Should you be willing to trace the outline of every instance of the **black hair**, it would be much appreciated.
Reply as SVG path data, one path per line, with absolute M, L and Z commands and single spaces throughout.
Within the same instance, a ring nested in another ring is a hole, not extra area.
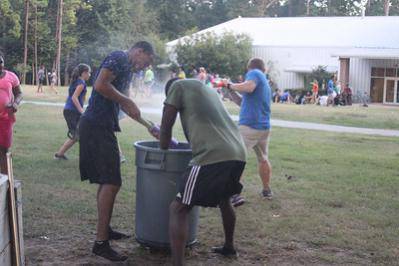
M 142 49 L 144 53 L 151 55 L 154 55 L 154 51 L 153 47 L 149 42 L 145 41 L 139 41 L 133 45 L 131 49 Z
M 180 78 L 176 77 L 177 78 L 173 78 L 169 80 L 168 80 L 165 86 L 165 94 L 167 97 L 170 88 L 175 81 L 180 80 Z
M 84 72 L 91 71 L 91 69 L 89 65 L 81 63 L 73 69 L 72 76 L 72 82 L 75 82 Z

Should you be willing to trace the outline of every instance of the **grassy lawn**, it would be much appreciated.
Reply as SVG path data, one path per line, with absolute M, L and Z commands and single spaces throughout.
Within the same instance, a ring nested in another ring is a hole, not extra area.
M 315 105 L 278 104 L 272 103 L 272 119 L 279 119 L 293 121 L 313 122 L 317 123 L 368 128 L 393 129 L 399 130 L 399 106 L 393 106 L 371 105 L 367 108 L 362 107 L 357 104 L 350 106 L 328 107 L 323 107 Z M 231 113 L 238 114 L 240 108 L 231 102 L 225 103 Z
M 244 179 L 246 204 L 237 209 L 236 243 L 240 256 L 237 260 L 227 260 L 208 253 L 209 247 L 222 243 L 223 235 L 218 209 L 201 209 L 198 237 L 200 244 L 188 252 L 188 265 L 351 265 L 399 265 L 399 247 L 399 139 L 316 132 L 312 131 L 274 128 L 270 149 L 270 156 L 273 167 L 272 185 L 275 195 L 274 201 L 264 201 L 259 197 L 260 182 L 257 176 L 256 161 L 253 152 L 249 157 Z M 78 146 L 73 147 L 69 154 L 70 161 L 53 161 L 52 156 L 66 138 L 66 128 L 61 108 L 35 106 L 26 104 L 19 110 L 14 139 L 14 171 L 17 178 L 23 180 L 23 195 L 25 250 L 30 265 L 44 264 L 49 265 L 105 265 L 106 261 L 92 256 L 90 252 L 95 231 L 96 213 L 95 198 L 96 186 L 81 182 L 78 172 Z M 134 122 L 125 119 L 122 123 L 123 132 L 119 134 L 121 146 L 128 160 L 122 167 L 124 184 L 118 196 L 113 219 L 113 226 L 134 235 L 135 203 L 135 174 L 133 141 L 150 138 L 145 129 Z M 169 262 L 169 256 L 161 252 L 151 252 L 141 247 L 132 239 L 112 244 L 130 256 L 129 264 L 140 265 L 160 265 Z M 174 131 L 178 139 L 184 139 L 180 128 Z M 300 107 L 283 105 L 292 111 Z M 291 175 L 296 177 L 288 181 L 285 175 Z M 310 109 L 327 110 L 309 106 L 303 106 Z M 328 108 L 333 112 L 338 112 L 342 109 Z M 273 105 L 273 109 L 276 114 L 279 106 Z
M 367 108 L 361 107 L 357 104 L 345 107 L 323 107 L 312 105 L 278 104 L 272 104 L 272 118 L 293 121 L 313 122 L 318 123 L 337 125 L 371 128 L 390 129 L 399 130 L 399 106 L 393 106 L 371 105 Z M 30 100 L 56 102 L 64 102 L 67 95 L 67 87 L 58 87 L 59 95 L 51 91 L 48 86 L 44 88 L 45 94 L 36 94 L 36 87 L 30 86 L 24 86 L 23 91 L 25 100 Z M 160 94 L 156 100 L 139 98 L 140 104 L 146 106 L 159 107 L 162 102 Z M 239 108 L 233 102 L 224 102 L 229 111 L 233 114 L 239 114 Z

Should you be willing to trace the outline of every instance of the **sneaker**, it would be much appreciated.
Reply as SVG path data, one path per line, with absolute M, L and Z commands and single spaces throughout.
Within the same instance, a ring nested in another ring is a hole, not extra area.
M 272 189 L 267 189 L 269 190 L 262 190 L 261 194 L 263 198 L 270 200 L 272 199 L 273 195 L 273 194 L 271 190 Z
M 232 205 L 234 206 L 232 207 L 238 207 L 244 204 L 245 203 L 245 199 L 239 194 L 236 194 L 232 196 L 230 200 Z
M 126 157 L 124 155 L 120 155 L 120 162 L 121 164 L 126 162 Z
M 214 253 L 215 253 L 228 257 L 238 257 L 238 254 L 236 250 L 234 249 L 224 247 L 226 246 L 223 246 L 219 247 L 214 247 L 210 250 Z
M 67 158 L 65 155 L 59 155 L 56 153 L 55 152 L 54 159 L 59 160 L 68 160 L 68 156 Z
M 110 226 L 109 228 L 109 239 L 112 240 L 117 240 L 130 238 L 130 236 L 126 234 L 116 231 L 114 231 Z
M 123 261 L 127 260 L 128 257 L 123 255 L 121 255 L 111 248 L 109 244 L 109 243 L 108 239 L 107 241 L 95 241 L 92 251 L 95 255 L 100 256 L 107 259 L 111 261 Z

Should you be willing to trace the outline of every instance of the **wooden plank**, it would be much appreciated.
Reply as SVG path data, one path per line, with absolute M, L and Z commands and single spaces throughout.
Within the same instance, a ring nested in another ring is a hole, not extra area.
M 4 249 L 10 242 L 10 230 L 8 217 L 8 213 L 2 213 L 4 214 L 0 214 L 0 251 L 4 250 Z
M 3 175 L 0 174 L 0 213 L 1 213 L 7 209 L 7 194 L 8 184 L 8 180 L 7 176 Z
M 9 243 L 4 250 L 0 252 L 0 265 L 3 266 L 10 266 L 12 265 L 11 260 L 11 246 Z
M 14 183 L 15 191 L 17 208 L 18 226 L 19 235 L 20 243 L 20 257 L 21 265 L 25 265 L 24 245 L 23 232 L 23 223 L 22 216 L 23 218 L 22 211 L 22 182 L 18 180 L 15 180 L 15 185 Z
M 8 186 L 8 180 L 6 176 L 0 176 L 0 251 L 3 251 L 9 243 L 10 241 L 10 229 L 9 224 L 8 205 L 8 199 L 7 201 L 8 193 L 7 194 Z
M 9 245 L 9 252 L 11 252 L 10 237 L 10 229 L 8 207 L 8 198 L 7 192 L 8 184 L 7 177 L 0 176 L 0 252 L 4 251 Z M 17 207 L 18 225 L 19 230 L 20 246 L 21 244 L 20 250 L 20 254 L 22 265 L 25 265 L 24 251 L 23 238 L 23 231 L 22 208 L 22 198 L 21 181 L 15 181 L 15 191 Z M 0 266 L 7 265 L 12 265 L 10 264 L 2 264 L 0 259 Z

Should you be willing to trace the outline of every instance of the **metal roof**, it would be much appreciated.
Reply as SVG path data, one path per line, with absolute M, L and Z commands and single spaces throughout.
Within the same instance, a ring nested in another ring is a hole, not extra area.
M 351 48 L 353 49 L 349 49 L 344 52 L 334 53 L 330 54 L 334 57 L 349 58 L 357 58 L 378 59 L 399 59 L 399 49 L 381 49 L 359 48 Z
M 379 17 L 299 17 L 277 18 L 242 18 L 240 17 L 201 31 L 194 34 L 200 34 L 212 31 L 217 34 L 220 34 L 227 31 L 235 33 L 247 33 L 253 40 L 253 46 L 310 47 L 345 47 L 350 48 L 399 49 L 399 16 Z M 166 44 L 169 48 L 175 46 L 183 37 Z

